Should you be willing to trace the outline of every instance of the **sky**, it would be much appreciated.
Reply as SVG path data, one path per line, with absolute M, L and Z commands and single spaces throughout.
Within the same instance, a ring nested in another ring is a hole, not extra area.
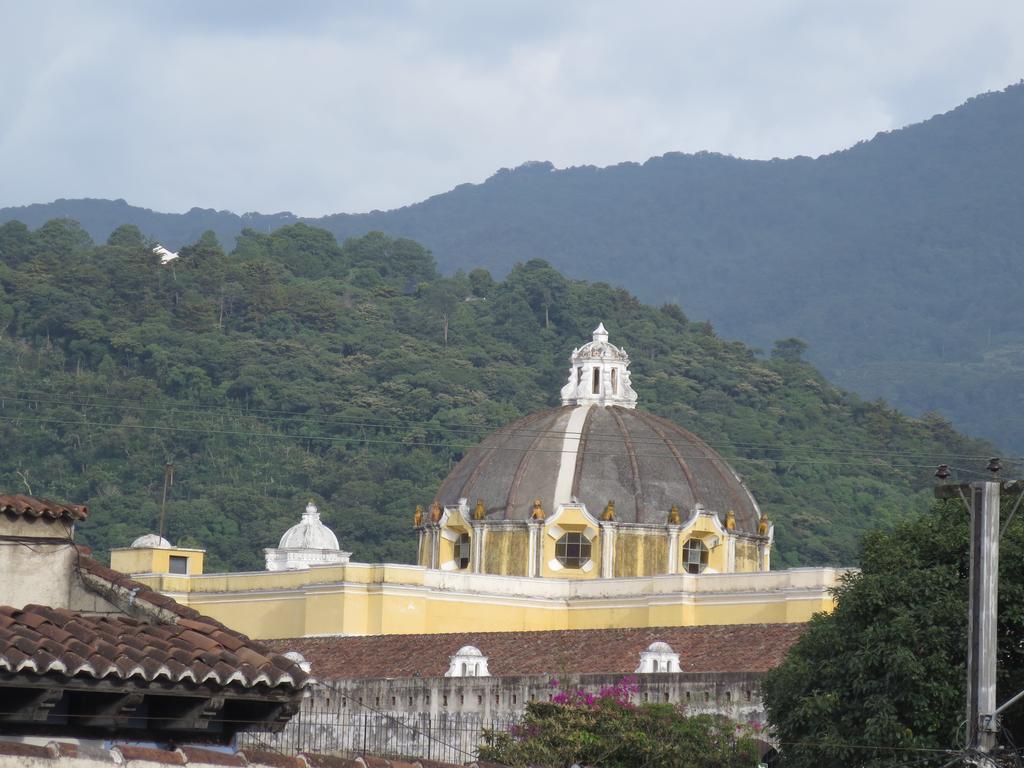
M 68 0 L 0 0 L 0 207 L 79 197 L 123 198 L 132 204 L 173 213 L 196 207 L 312 216 L 400 207 L 530 160 L 547 160 L 560 167 L 639 161 L 671 151 L 711 151 L 759 159 L 827 153 L 948 110 L 979 93 L 1001 89 L 1024 76 L 1024 4 L 1016 0 L 746 0 L 609 0 L 378 0 L 270 2 L 266 0 Z

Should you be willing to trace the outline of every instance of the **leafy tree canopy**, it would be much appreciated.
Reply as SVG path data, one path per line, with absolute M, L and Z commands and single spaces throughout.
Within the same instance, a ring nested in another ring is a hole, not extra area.
M 122 227 L 108 244 L 95 245 L 76 223 L 60 219 L 31 232 L 18 221 L 0 225 L 0 440 L 0 487 L 88 504 L 94 513 L 78 534 L 100 553 L 155 528 L 166 461 L 176 466 L 167 512 L 168 538 L 206 546 L 210 569 L 262 567 L 261 549 L 274 544 L 312 495 L 347 548 L 363 561 L 410 561 L 414 556 L 411 511 L 432 498 L 440 482 L 471 445 L 521 415 L 558 404 L 570 354 L 601 321 L 630 353 L 640 405 L 701 435 L 734 464 L 776 524 L 775 565 L 852 563 L 863 530 L 897 521 L 915 504 L 925 508 L 932 467 L 953 455 L 987 457 L 991 448 L 961 437 L 939 416 L 909 420 L 882 402 L 867 403 L 832 386 L 805 362 L 770 358 L 716 336 L 709 324 L 690 322 L 679 306 L 648 307 L 622 289 L 567 279 L 542 260 L 525 261 L 500 282 L 480 270 L 443 279 L 425 247 L 376 232 L 338 244 L 330 234 L 305 224 L 243 233 L 230 253 L 207 231 L 165 266 L 135 229 Z
M 827 766 L 914 764 L 943 765 L 951 756 L 937 752 L 962 747 L 965 702 L 969 517 L 960 501 L 938 503 L 926 514 L 864 539 L 860 573 L 846 577 L 837 594 L 838 603 L 834 613 L 815 617 L 784 663 L 766 676 L 764 690 L 769 719 L 782 745 L 785 765 L 795 768 L 823 768 Z M 1024 556 L 1024 519 L 1017 513 L 1000 542 L 998 701 L 1004 701 L 1024 687 Z M 1024 731 L 1024 708 L 1009 709 L 1003 723 L 1017 744 Z M 1015 499 L 1004 504 L 1004 521 Z
M 830 380 L 867 398 L 883 397 L 908 413 L 939 411 L 961 428 L 1024 454 L 1024 308 L 1017 291 L 1024 278 L 1024 215 L 1024 130 L 1024 82 L 974 98 L 950 112 L 827 155 L 758 161 L 705 152 L 677 153 L 601 168 L 585 166 L 554 170 L 550 163 L 534 162 L 395 210 L 333 215 L 304 221 L 331 231 L 340 240 L 376 230 L 414 238 L 433 250 L 444 273 L 484 268 L 501 277 L 515 265 L 542 256 L 565 275 L 624 286 L 648 302 L 681 304 L 691 317 L 709 320 L 724 334 L 770 350 L 773 340 L 796 336 L 809 342 L 808 357 Z M 47 204 L 0 210 L 0 222 L 18 218 L 35 228 L 58 216 L 80 220 L 95 238 L 104 239 L 118 224 L 133 223 L 174 249 L 192 242 L 210 228 L 229 246 L 246 226 L 263 233 L 300 220 L 292 214 L 237 214 L 195 208 L 183 214 L 164 214 L 110 200 L 60 200 Z M 374 281 L 377 264 L 350 278 L 367 287 Z M 323 266 L 306 260 L 299 268 L 306 274 Z M 533 300 L 547 289 L 541 282 L 532 284 Z

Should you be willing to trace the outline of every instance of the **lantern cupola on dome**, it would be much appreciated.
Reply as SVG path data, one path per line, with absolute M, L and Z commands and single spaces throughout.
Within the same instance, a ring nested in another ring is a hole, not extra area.
M 597 405 L 608 406 L 615 405 L 631 409 L 636 407 L 637 393 L 631 388 L 628 353 L 608 341 L 608 333 L 601 322 L 593 332 L 592 341 L 573 351 L 568 381 L 561 391 L 562 405 Z

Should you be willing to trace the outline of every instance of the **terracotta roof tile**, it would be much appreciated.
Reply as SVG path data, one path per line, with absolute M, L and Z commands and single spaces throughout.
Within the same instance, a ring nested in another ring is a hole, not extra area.
M 132 745 L 123 745 L 119 744 L 114 747 L 127 760 L 142 760 L 160 764 L 175 765 L 186 765 L 185 755 L 179 752 Z
M 87 507 L 79 505 L 65 505 L 45 499 L 37 498 L 21 495 L 0 495 L 0 511 L 12 516 L 43 517 L 54 520 L 65 519 L 73 521 L 84 520 L 88 515 Z
M 309 753 L 302 754 L 310 768 L 363 768 L 363 764 L 355 760 L 337 756 Z
M 271 768 L 307 768 L 302 758 L 293 756 L 287 756 L 277 753 L 266 751 L 244 749 L 237 754 L 243 755 L 249 764 L 256 764 L 268 766 Z
M 183 746 L 178 748 L 185 756 L 189 765 L 247 766 L 246 761 L 239 754 L 188 746 Z
M 369 756 L 352 759 L 317 753 L 304 753 L 300 756 L 288 756 L 268 751 L 245 749 L 235 752 L 189 746 L 165 749 L 129 744 L 116 744 L 110 747 L 50 741 L 45 747 L 13 741 L 0 741 L 0 756 L 19 758 L 32 758 L 60 763 L 76 764 L 80 761 L 86 761 L 90 764 L 105 763 L 130 766 L 142 763 L 179 766 L 219 766 L 265 768 L 463 768 L 454 764 L 428 760 L 401 761 Z M 471 764 L 474 768 L 505 768 L 494 764 L 477 761 Z
M 311 679 L 299 666 L 264 644 L 230 629 L 211 617 L 205 616 L 84 555 L 78 561 L 86 586 L 99 591 L 116 604 L 121 600 L 127 605 L 126 614 L 150 606 L 143 621 L 128 615 L 100 618 L 33 605 L 22 611 L 0 607 L 0 616 L 8 616 L 10 625 L 1 631 L 16 629 L 14 642 L 6 643 L 0 637 L 0 669 L 4 668 L 4 648 L 26 639 L 35 640 L 35 634 L 57 641 L 56 651 L 70 652 L 87 659 L 98 678 L 112 674 L 119 677 L 140 676 L 147 680 L 167 678 L 176 681 L 192 679 L 200 683 L 207 680 L 223 685 L 235 683 L 250 687 L 258 683 L 274 686 L 302 687 Z M 53 628 L 61 628 L 72 637 L 61 642 Z M 24 624 L 36 623 L 40 632 L 26 633 Z M 165 621 L 150 620 L 153 613 L 164 616 Z M 33 645 L 23 653 L 31 654 L 36 649 Z M 80 647 L 86 637 L 89 646 Z
M 20 757 L 28 757 L 48 759 L 52 756 L 49 751 L 45 746 L 32 745 L 18 742 L 10 742 L 2 741 L 0 744 L 0 755 L 4 755 Z
M 281 658 L 273 650 L 219 627 L 210 629 L 239 641 L 231 643 L 245 658 L 244 664 L 236 654 L 209 635 L 172 625 L 149 624 L 123 615 L 76 615 L 71 619 L 44 606 L 29 605 L 24 608 L 0 607 L 0 614 L 8 620 L 0 633 L 0 670 L 66 674 L 71 677 L 104 678 L 183 681 L 195 679 L 200 682 L 209 676 L 218 685 L 238 684 L 249 688 L 260 683 L 275 687 L 300 688 L 310 679 L 296 664 Z M 52 619 L 63 621 L 63 628 L 52 623 Z M 195 663 L 200 656 L 208 663 Z
M 492 676 L 554 674 L 632 674 L 639 663 L 639 654 L 655 641 L 666 641 L 679 655 L 683 672 L 763 672 L 777 666 L 802 633 L 804 624 L 764 624 L 626 629 L 569 630 L 521 632 L 473 632 L 446 634 L 396 635 L 302 638 L 268 641 L 278 652 L 299 651 L 312 665 L 312 672 L 320 679 L 430 677 L 442 676 L 447 671 L 451 656 L 462 646 L 473 645 L 489 658 L 488 668 Z

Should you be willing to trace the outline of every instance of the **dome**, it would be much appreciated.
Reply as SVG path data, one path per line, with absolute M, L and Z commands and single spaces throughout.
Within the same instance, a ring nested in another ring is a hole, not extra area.
M 340 549 L 338 540 L 335 534 L 321 522 L 319 510 L 311 501 L 306 507 L 300 522 L 288 529 L 280 539 L 279 549 L 303 549 L 336 550 Z
M 648 652 L 657 653 L 674 653 L 673 649 L 666 642 L 660 641 L 655 641 L 647 649 Z
M 436 499 L 444 507 L 483 499 L 487 520 L 529 520 L 534 499 L 539 499 L 546 514 L 552 514 L 559 504 L 580 501 L 594 517 L 600 516 L 610 500 L 615 503 L 614 518 L 619 523 L 665 524 L 670 509 L 676 505 L 684 521 L 699 505 L 725 521 L 728 512 L 734 512 L 737 531 L 755 534 L 760 511 L 752 495 L 729 464 L 696 435 L 667 420 L 635 408 L 636 396 L 629 386 L 628 359 L 622 351 L 607 342 L 607 333 L 601 325 L 594 333 L 594 342 L 574 351 L 568 384 L 561 390 L 564 406 L 535 413 L 497 431 L 468 452 L 440 486 Z M 617 366 L 616 389 L 611 392 L 610 366 Z M 585 359 L 594 359 L 593 368 L 580 370 Z
M 173 547 L 167 539 L 163 538 L 156 534 L 147 534 L 137 538 L 131 543 L 130 548 L 150 548 L 169 549 Z

